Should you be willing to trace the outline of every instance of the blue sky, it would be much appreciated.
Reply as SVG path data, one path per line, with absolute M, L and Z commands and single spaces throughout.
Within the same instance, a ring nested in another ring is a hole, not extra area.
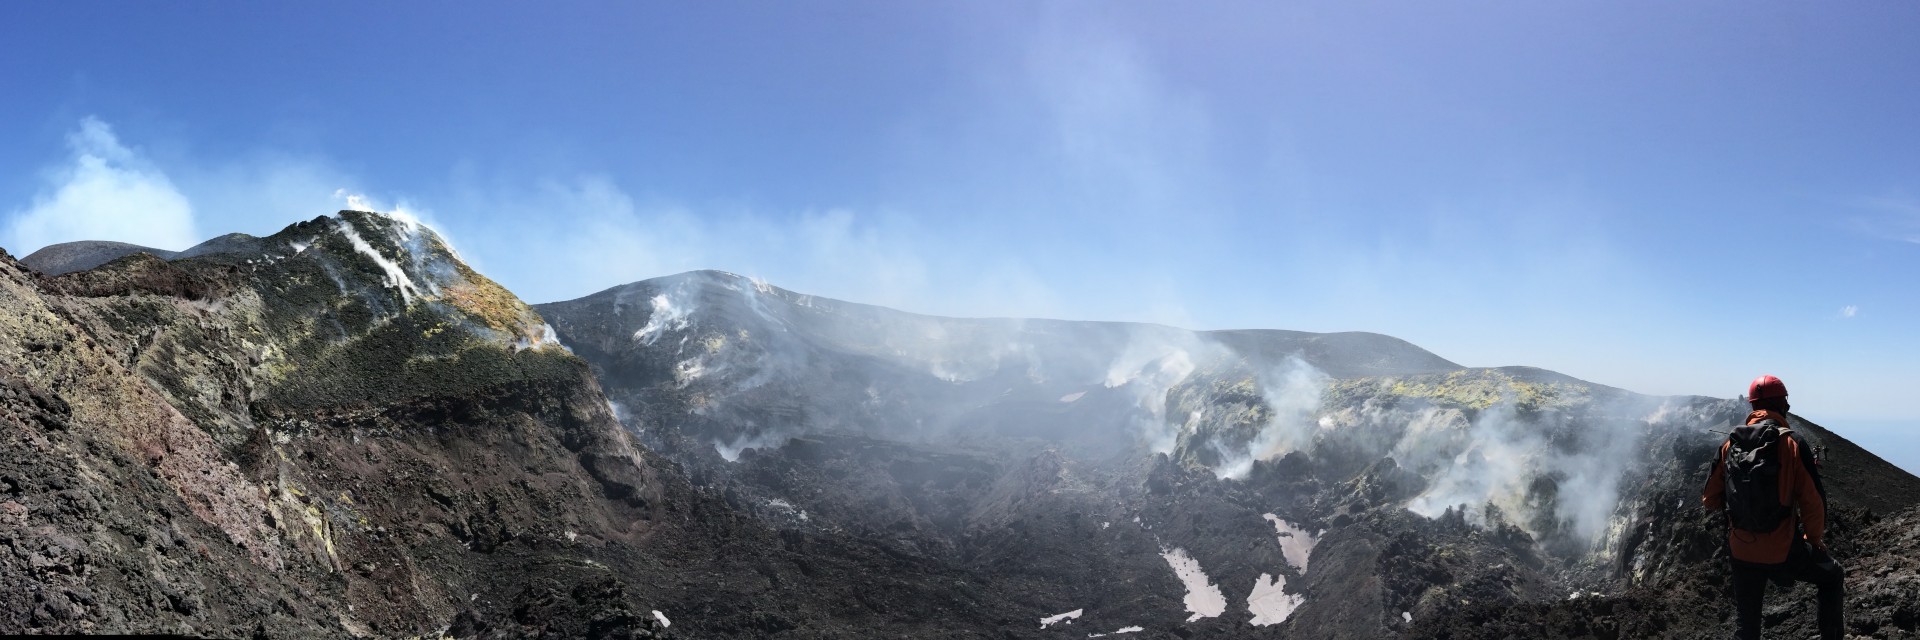
M 1732 2 L 1354 3 L 576 3 L 537 7 L 504 3 L 65 3 L 8 4 L 0 21 L 0 245 L 21 256 L 47 243 L 89 236 L 175 248 L 230 230 L 261 234 L 345 206 L 347 194 L 426 217 L 486 272 L 533 302 L 572 298 L 620 283 L 701 267 L 749 273 L 796 290 L 932 313 L 1140 320 L 1194 327 L 1377 331 L 1405 338 L 1465 365 L 1536 365 L 1644 393 L 1734 396 L 1758 372 L 1785 377 L 1801 411 L 1920 469 L 1920 419 L 1912 418 L 1920 358 L 1920 152 L 1920 6 L 1910 2 L 1758 5 Z

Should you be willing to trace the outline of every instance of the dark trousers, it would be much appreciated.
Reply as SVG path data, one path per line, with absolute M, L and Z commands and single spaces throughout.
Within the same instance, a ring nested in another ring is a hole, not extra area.
M 1841 640 L 1844 636 L 1844 571 L 1827 552 L 1814 550 L 1802 540 L 1791 549 L 1787 561 L 1780 564 L 1759 564 L 1732 560 L 1732 587 L 1735 606 L 1736 640 L 1760 640 L 1763 604 L 1767 582 L 1772 581 L 1789 588 L 1793 581 L 1807 582 L 1817 586 L 1818 622 L 1822 640 Z

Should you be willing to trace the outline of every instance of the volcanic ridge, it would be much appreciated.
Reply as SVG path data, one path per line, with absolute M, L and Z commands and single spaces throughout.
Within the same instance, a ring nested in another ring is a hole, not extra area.
M 1723 519 L 1699 507 L 1718 434 L 1745 413 L 1738 399 L 1645 396 L 1534 368 L 1468 368 L 1389 335 L 1261 330 L 1199 332 L 1148 324 L 932 317 L 798 293 L 727 272 L 701 271 L 635 282 L 571 301 L 530 305 L 466 265 L 435 231 L 402 216 L 341 210 L 260 238 L 232 233 L 179 253 L 106 241 L 53 245 L 18 261 L 0 250 L 0 426 L 10 431 L 0 462 L 0 633 L 152 633 L 202 637 L 767 638 L 1292 638 L 1723 637 L 1730 623 Z M 1849 632 L 1868 637 L 1920 637 L 1920 480 L 1797 415 L 1793 429 L 1824 452 L 1832 550 L 1848 570 Z M 1768 635 L 1805 638 L 1814 628 L 1810 588 L 1770 596 Z

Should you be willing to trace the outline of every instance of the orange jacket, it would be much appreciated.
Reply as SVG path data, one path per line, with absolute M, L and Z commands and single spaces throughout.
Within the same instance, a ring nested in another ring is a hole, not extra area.
M 1778 492 L 1785 504 L 1797 507 L 1797 514 L 1784 519 L 1778 527 L 1769 532 L 1752 532 L 1730 527 L 1729 544 L 1734 559 L 1761 564 L 1776 564 L 1785 562 L 1791 545 L 1795 540 L 1798 525 L 1804 524 L 1805 538 L 1818 548 L 1824 548 L 1825 506 L 1811 473 L 1803 464 L 1800 449 L 1801 444 L 1797 438 L 1781 438 L 1780 457 L 1781 469 Z M 1724 510 L 1725 462 L 1729 444 L 1723 444 L 1703 495 L 1703 504 L 1710 510 Z M 1784 414 L 1758 409 L 1749 414 L 1746 424 L 1754 424 L 1769 418 L 1784 426 L 1790 424 Z

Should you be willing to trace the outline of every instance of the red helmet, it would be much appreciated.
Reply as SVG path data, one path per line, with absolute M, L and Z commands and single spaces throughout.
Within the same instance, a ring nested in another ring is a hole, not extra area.
M 1789 395 L 1783 382 L 1778 378 L 1772 375 L 1761 375 L 1751 382 L 1747 395 L 1750 402 L 1768 398 L 1783 398 Z

